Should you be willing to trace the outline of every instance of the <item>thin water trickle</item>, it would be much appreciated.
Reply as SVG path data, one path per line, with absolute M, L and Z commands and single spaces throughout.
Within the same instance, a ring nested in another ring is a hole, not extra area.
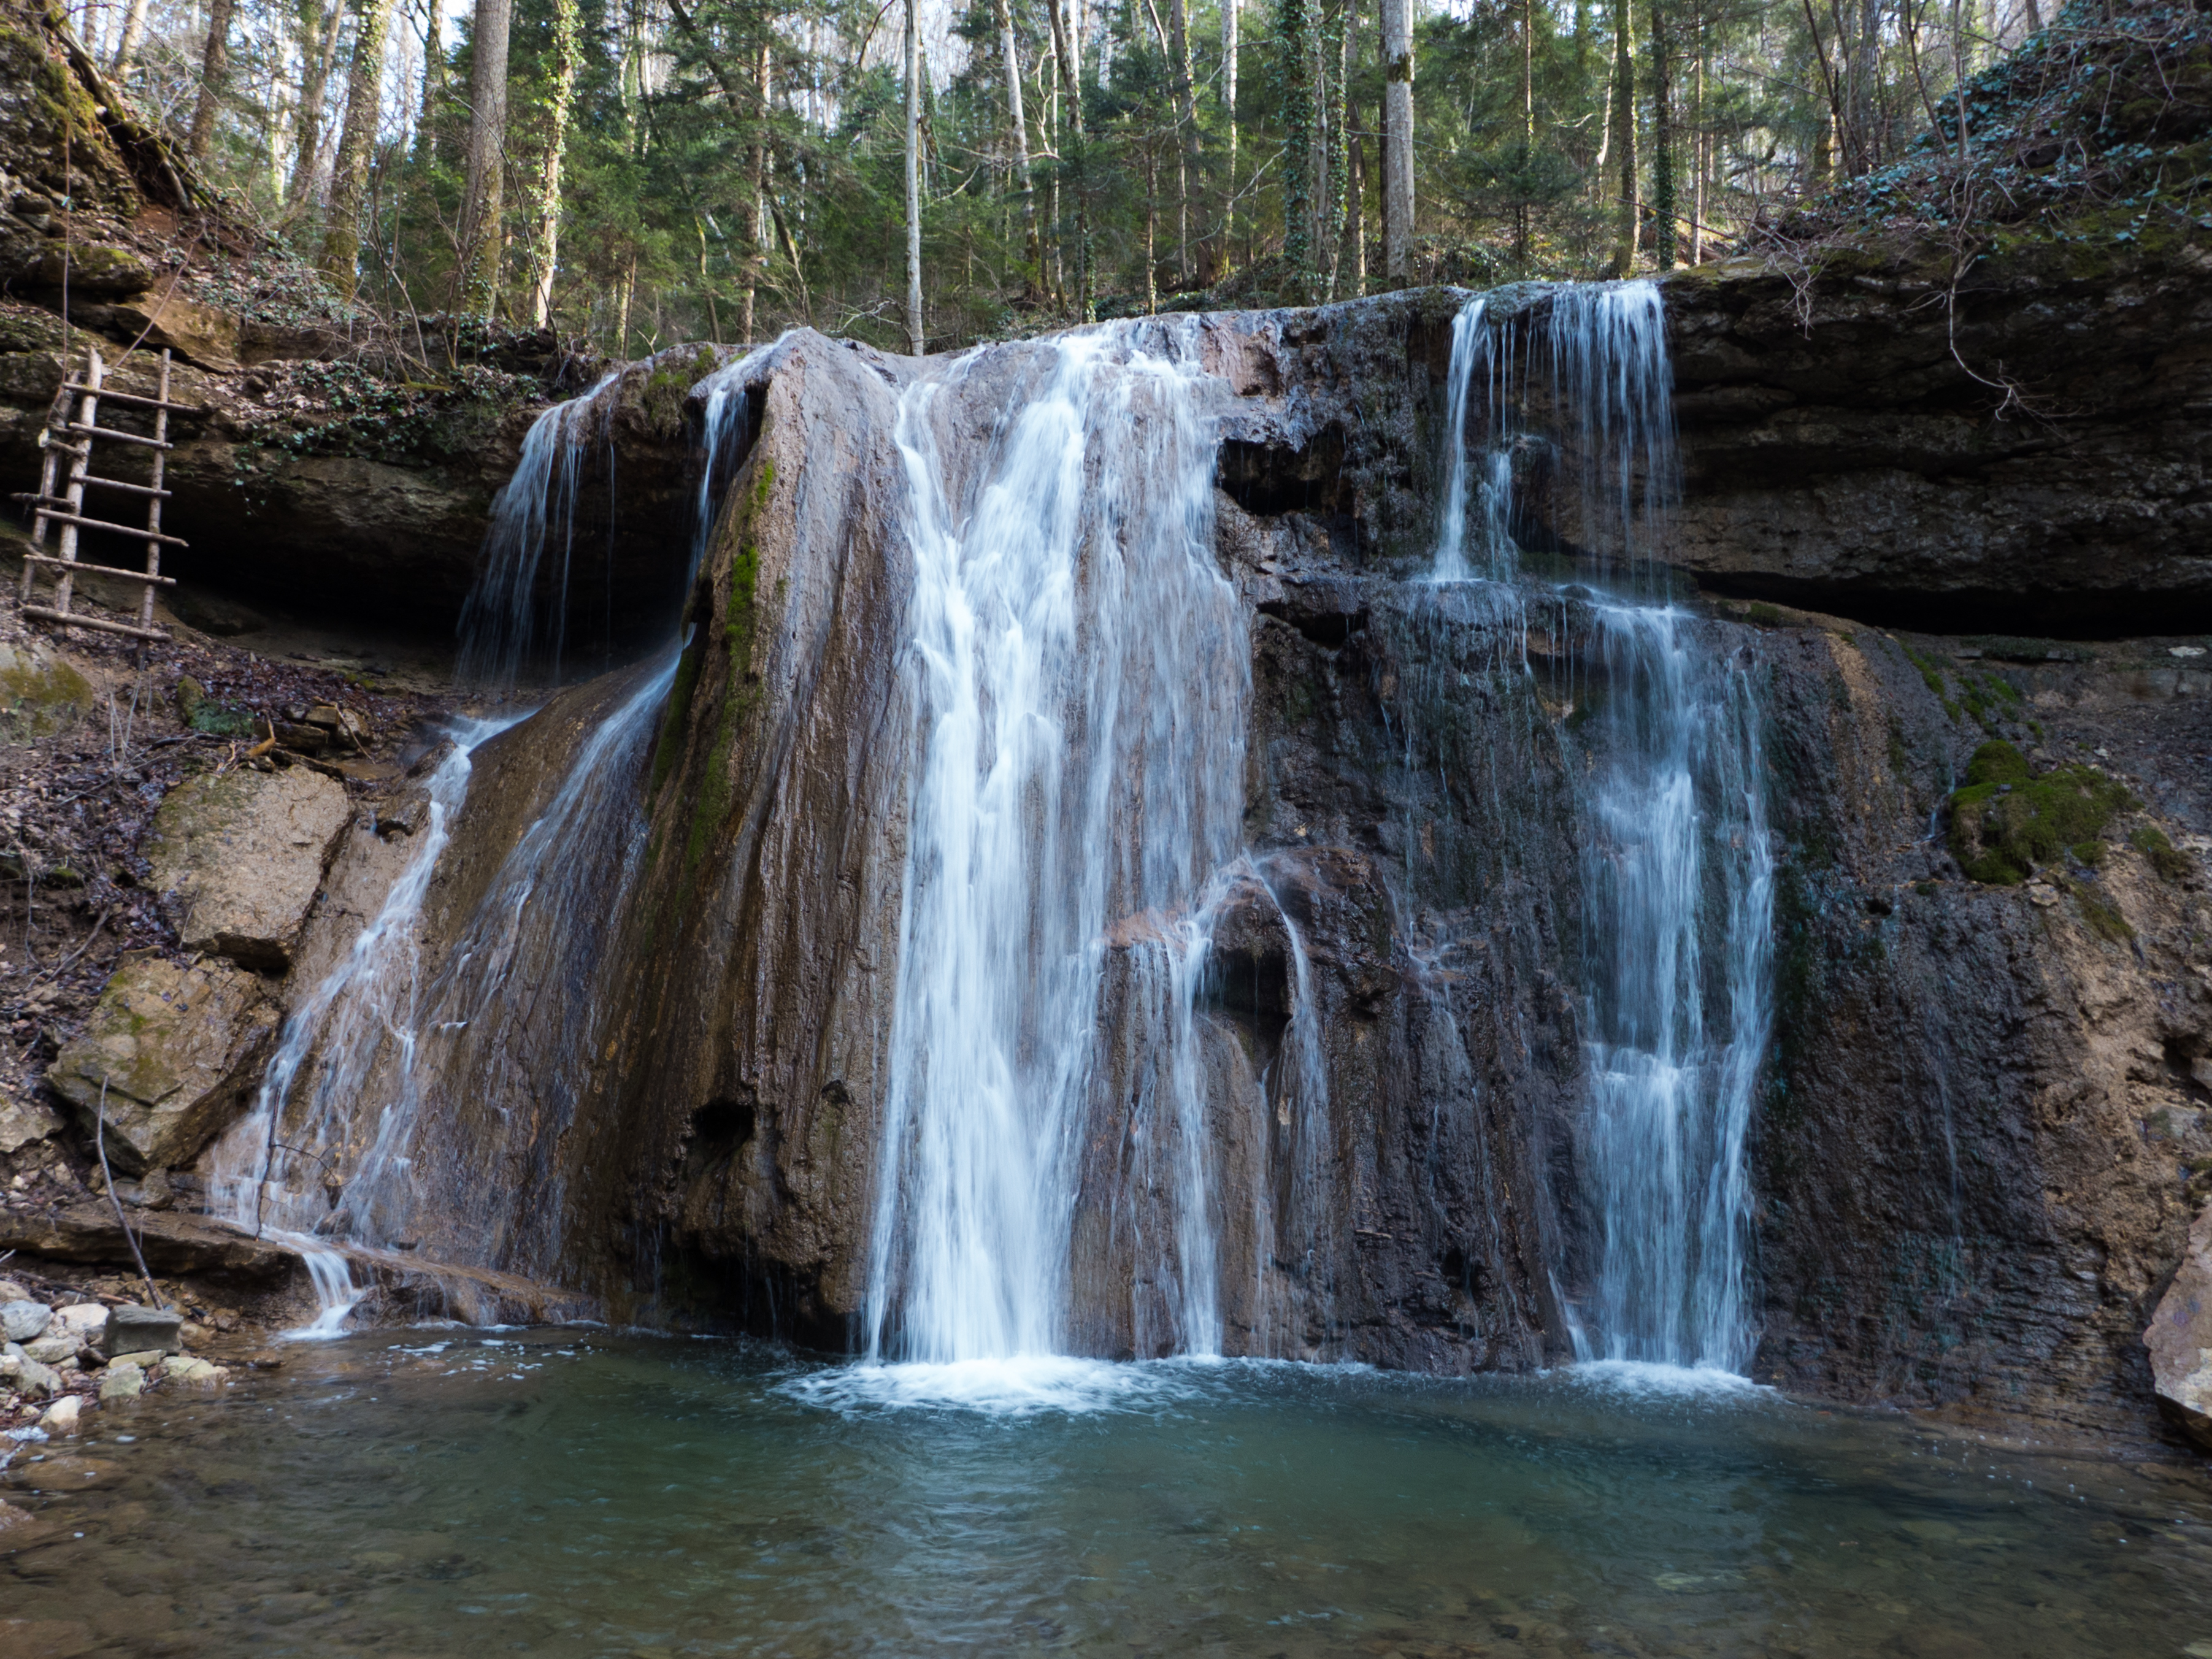
M 1031 363 L 969 493 L 952 483 L 935 427 L 939 410 L 983 354 L 908 388 L 896 436 L 905 468 L 915 569 L 908 666 L 916 734 L 891 1060 L 865 1323 L 868 1356 L 943 1364 L 1061 1354 L 1073 1319 L 1069 1243 L 1086 1121 L 1103 1090 L 1100 997 L 1112 952 L 1131 975 L 1159 976 L 1160 996 L 1130 998 L 1132 1008 L 1170 1008 L 1152 1041 L 1169 1047 L 1160 1077 L 1171 1091 L 1194 1090 L 1197 1072 L 1172 1052 L 1191 1036 L 1176 1006 L 1193 994 L 1204 933 L 1191 920 L 1208 879 L 1237 849 L 1248 665 L 1237 603 L 1212 554 L 1212 436 L 1187 332 L 1133 324 L 1080 332 L 1023 351 Z M 1219 1345 L 1206 1176 L 1194 1099 L 1164 1115 L 1175 1134 L 1176 1226 L 1141 1273 L 1174 1283 L 1171 1347 L 1202 1352 Z
M 308 1264 L 321 1310 L 309 1334 L 334 1334 L 362 1294 L 343 1254 L 331 1248 L 326 1223 L 333 1210 L 325 1183 L 344 1182 L 332 1158 L 352 1135 L 364 1085 L 387 1036 L 411 1049 L 415 1036 L 419 960 L 418 923 L 425 893 L 468 787 L 472 752 L 514 720 L 458 721 L 445 755 L 427 781 L 423 824 L 410 839 L 408 860 L 379 910 L 344 956 L 288 1018 L 251 1111 L 221 1138 L 211 1157 L 210 1210 L 258 1235 L 270 1236 L 297 1249 Z M 306 1071 L 305 1096 L 293 1098 Z
M 597 422 L 601 393 L 620 376 L 620 369 L 610 371 L 585 394 L 546 409 L 530 427 L 514 476 L 495 497 L 477 580 L 464 605 L 459 627 L 461 646 L 456 673 L 462 682 L 511 696 L 524 674 L 544 659 L 549 681 L 559 683 L 567 641 L 569 582 L 574 556 L 575 507 L 585 451 Z M 557 574 L 550 600 L 539 591 L 547 557 L 556 561 Z
M 1508 703 L 1507 680 L 1528 678 L 1527 605 L 1537 587 L 1522 575 L 1526 537 L 1540 533 L 1546 554 L 1569 558 L 1579 583 L 1553 589 L 1572 709 L 1555 740 L 1581 761 L 1577 787 L 1588 1085 L 1582 1132 L 1596 1261 L 1581 1304 L 1562 1299 L 1583 1358 L 1741 1370 L 1754 1346 L 1747 1258 L 1750 1197 L 1744 1150 L 1770 1024 L 1771 878 L 1754 669 L 1725 629 L 1699 622 L 1668 602 L 1661 546 L 1677 473 L 1663 310 L 1656 284 L 1636 283 L 1544 289 L 1542 320 L 1489 295 L 1472 297 L 1455 319 L 1447 408 L 1446 491 L 1429 579 L 1436 586 L 1416 607 L 1429 635 L 1489 639 L 1493 659 L 1462 694 Z M 1520 471 L 1542 474 L 1550 519 L 1534 532 L 1515 494 Z M 1513 754 L 1515 732 L 1504 730 L 1491 752 Z

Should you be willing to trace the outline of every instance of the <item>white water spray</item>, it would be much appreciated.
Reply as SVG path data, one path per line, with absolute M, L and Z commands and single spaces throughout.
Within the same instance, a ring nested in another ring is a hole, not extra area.
M 1061 1354 L 1071 1320 L 1070 1231 L 1086 1125 L 1101 1085 L 1100 996 L 1109 950 L 1129 951 L 1128 972 L 1159 976 L 1155 994 L 1128 1000 L 1157 1014 L 1179 1157 L 1175 1250 L 1149 1270 L 1175 1279 L 1173 1348 L 1207 1352 L 1220 1341 L 1208 1193 L 1188 1009 L 1206 936 L 1195 914 L 1209 877 L 1237 852 L 1249 670 L 1242 619 L 1212 550 L 1212 439 L 1189 341 L 1153 325 L 1079 332 L 1034 349 L 1030 389 L 1005 416 L 969 499 L 957 499 L 933 424 L 945 381 L 920 381 L 902 397 L 896 436 L 908 477 L 915 574 L 909 674 L 916 724 L 891 1069 L 866 1315 L 868 1355 L 948 1365 Z

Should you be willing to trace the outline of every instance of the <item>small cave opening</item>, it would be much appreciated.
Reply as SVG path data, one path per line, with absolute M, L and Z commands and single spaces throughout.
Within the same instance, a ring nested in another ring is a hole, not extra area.
M 1302 446 L 1230 439 L 1223 441 L 1218 453 L 1216 477 L 1220 487 L 1246 511 L 1258 516 L 1276 516 L 1294 511 L 1334 514 L 1347 510 L 1349 492 L 1341 474 L 1348 444 L 1342 426 L 1332 422 L 1315 434 Z

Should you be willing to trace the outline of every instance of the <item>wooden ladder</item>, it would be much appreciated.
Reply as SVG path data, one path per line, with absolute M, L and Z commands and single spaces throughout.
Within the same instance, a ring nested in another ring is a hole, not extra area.
M 36 515 L 21 580 L 21 611 L 28 618 L 117 633 L 145 641 L 167 642 L 170 635 L 152 625 L 155 588 L 176 585 L 160 573 L 161 548 L 189 544 L 161 530 L 161 504 L 171 495 L 163 486 L 169 412 L 186 406 L 169 401 L 171 353 L 161 353 L 158 392 L 153 398 L 104 387 L 105 366 L 96 349 L 88 348 L 84 380 L 64 380 L 38 442 L 44 453 L 40 489 L 31 501 Z M 73 584 L 80 572 L 143 584 L 137 623 L 111 621 L 71 611 Z M 81 531 L 105 532 L 144 543 L 145 567 L 143 571 L 79 562 L 77 552 Z M 95 439 L 151 451 L 149 480 L 143 484 L 92 475 L 90 464 Z M 85 493 L 88 487 L 146 500 L 148 516 L 144 529 L 85 515 Z M 102 398 L 118 404 L 154 411 L 152 436 L 117 430 L 97 423 Z M 33 604 L 35 575 L 43 567 L 55 574 L 52 605 Z M 60 526 L 58 555 L 44 553 L 49 524 Z M 68 458 L 68 473 L 61 477 L 63 458 Z

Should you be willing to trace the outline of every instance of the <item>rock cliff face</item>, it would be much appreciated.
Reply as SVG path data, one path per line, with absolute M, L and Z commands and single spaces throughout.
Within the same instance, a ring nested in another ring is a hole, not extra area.
M 2155 1379 L 2142 1340 L 2203 1193 L 2212 928 L 2197 859 L 2206 831 L 2207 677 L 2165 641 L 2092 647 L 1911 633 L 1906 624 L 2069 634 L 2178 628 L 2207 592 L 2185 527 L 2197 487 L 2202 283 L 2186 252 L 2109 282 L 2006 267 L 1962 301 L 1961 356 L 2021 368 L 2038 332 L 2065 418 L 1990 420 L 1990 395 L 1950 357 L 1950 331 L 1903 264 L 1824 276 L 1811 290 L 1809 335 L 1787 278 L 1748 268 L 1692 273 L 1668 285 L 1685 476 L 1674 557 L 1698 584 L 1696 645 L 1757 677 L 1776 845 L 1777 1040 L 1753 1135 L 1761 1376 L 1820 1394 L 2148 1433 Z M 836 1347 L 855 1340 L 881 1152 L 914 714 L 901 667 L 915 577 L 892 419 L 913 364 L 799 334 L 745 368 L 744 442 L 672 653 L 569 693 L 475 753 L 468 800 L 423 909 L 422 1182 L 414 1212 L 422 1254 L 577 1288 L 626 1316 L 750 1323 Z M 1595 1249 L 1580 1115 L 1589 1088 L 1579 790 L 1592 753 L 1577 716 L 1603 703 L 1586 594 L 1477 605 L 1413 581 L 1434 543 L 1455 295 L 1428 292 L 1313 311 L 1208 318 L 1190 336 L 1223 400 L 1213 543 L 1249 630 L 1252 684 L 1244 795 L 1250 870 L 1223 896 L 1200 1023 L 1225 1285 L 1231 1350 L 1340 1355 L 1442 1371 L 1532 1366 L 1569 1355 Z M 2125 781 L 2130 801 L 2014 887 L 1966 880 L 1947 840 L 1948 802 L 1985 743 L 2002 740 L 2033 779 L 2086 764 Z M 1096 1352 L 1145 1352 L 1126 1234 L 1158 1218 L 1112 1100 L 1146 1060 L 1110 1043 L 1076 1222 L 1091 1274 L 1077 1338 Z M 1519 454 L 1516 538 L 1568 576 L 1584 537 L 1569 443 Z M 1293 1170 L 1261 1104 L 1300 1006 L 1318 1023 L 1328 1115 Z M 606 395 L 626 482 L 631 418 L 661 453 L 701 417 L 667 398 L 719 356 L 635 368 Z M 942 423 L 954 474 L 978 465 L 1019 352 L 971 364 Z M 399 837 L 357 827 L 330 879 L 360 919 L 400 863 Z M 1492 296 L 1493 313 L 1537 337 L 1551 301 L 1537 289 Z M 310 929 L 295 952 L 303 976 L 348 948 L 344 930 Z M 1147 924 L 1109 929 L 1107 1007 L 1131 981 L 1115 966 Z M 672 522 L 696 462 L 668 459 L 655 489 Z M 652 567 L 665 583 L 689 532 L 664 529 Z M 604 763 L 580 790 L 574 760 L 609 732 Z

